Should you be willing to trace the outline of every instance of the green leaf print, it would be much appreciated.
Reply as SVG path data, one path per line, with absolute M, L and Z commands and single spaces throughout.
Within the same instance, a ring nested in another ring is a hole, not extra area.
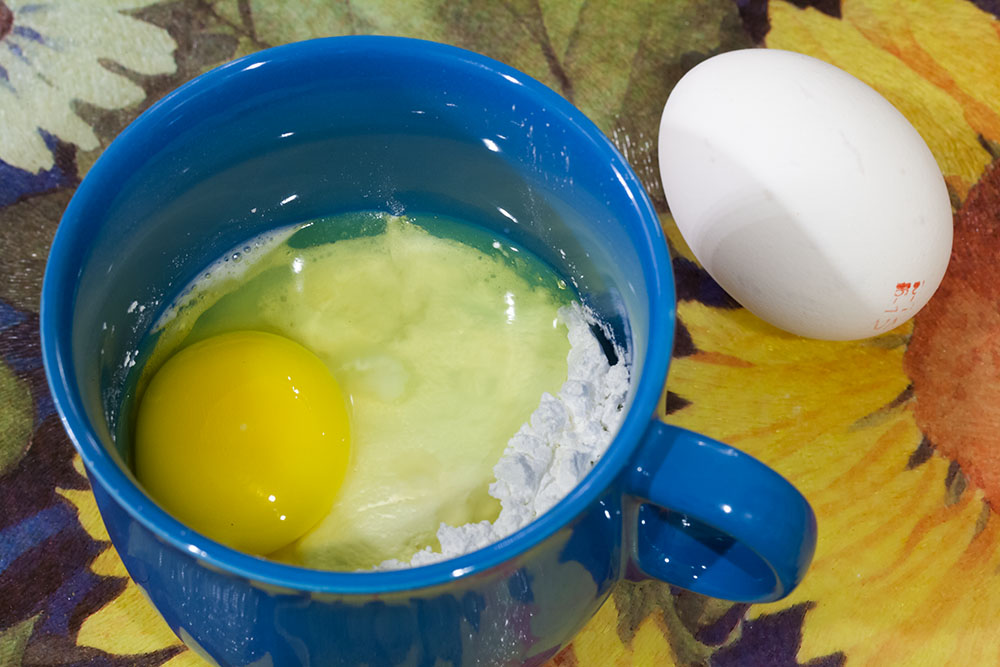
M 352 34 L 382 34 L 406 36 L 444 42 L 472 50 L 509 64 L 546 84 L 571 101 L 603 130 L 627 157 L 660 209 L 666 209 L 659 182 L 656 147 L 659 116 L 671 89 L 688 69 L 710 56 L 723 51 L 754 46 L 744 29 L 735 3 L 725 0 L 706 3 L 693 0 L 642 0 L 594 2 L 579 0 L 417 0 L 373 0 L 361 3 L 308 0 L 297 3 L 272 3 L 259 0 L 215 2 L 216 10 L 235 24 L 246 25 L 254 38 L 271 45 L 325 36 Z
M 29 640 L 33 632 L 34 626 L 40 615 L 26 619 L 6 629 L 0 630 L 0 665 L 21 665 L 23 656 Z
M 6 473 L 20 461 L 26 450 L 31 435 L 33 422 L 33 404 L 29 388 L 26 382 L 17 377 L 7 365 L 0 361 L 0 405 L 4 406 L 0 413 L 0 476 Z

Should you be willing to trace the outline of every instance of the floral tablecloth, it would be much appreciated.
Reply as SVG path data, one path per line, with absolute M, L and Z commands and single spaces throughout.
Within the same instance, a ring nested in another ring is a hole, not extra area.
M 785 601 L 751 606 L 708 599 L 653 581 L 622 584 L 579 636 L 551 661 L 555 665 L 968 665 L 1000 663 L 1000 503 L 1000 285 L 994 270 L 1000 239 L 1000 6 L 998 0 L 638 0 L 620 3 L 579 0 L 178 0 L 0 0 L 0 665 L 203 665 L 167 628 L 128 577 L 105 533 L 80 463 L 56 415 L 44 381 L 38 343 L 39 293 L 48 245 L 74 188 L 103 149 L 143 109 L 179 84 L 224 61 L 276 44 L 319 36 L 355 33 L 402 34 L 456 44 L 502 60 L 540 79 L 577 105 L 611 137 L 639 173 L 658 208 L 674 252 L 681 322 L 664 410 L 672 422 L 707 433 L 760 457 L 800 486 L 817 511 L 820 535 L 814 565 L 802 585 Z M 714 53 L 752 46 L 797 50 L 833 63 L 868 82 L 898 107 L 928 142 L 945 176 L 954 206 L 956 237 L 951 265 L 941 289 L 914 321 L 874 339 L 845 343 L 815 342 L 780 333 L 739 307 L 700 268 L 675 230 L 657 179 L 655 150 L 658 116 L 670 89 L 684 72 Z

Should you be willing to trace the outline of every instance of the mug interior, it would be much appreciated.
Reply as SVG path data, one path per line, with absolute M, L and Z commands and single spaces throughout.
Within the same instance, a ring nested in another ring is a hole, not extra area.
M 192 545 L 217 564 L 286 585 L 343 588 L 337 577 L 377 578 L 360 588 L 410 587 L 494 564 L 546 537 L 586 508 L 616 478 L 647 424 L 661 390 L 672 344 L 674 295 L 669 262 L 658 220 L 637 178 L 605 136 L 565 100 L 525 75 L 481 56 L 443 45 L 399 38 L 340 37 L 280 47 L 243 58 L 196 79 L 161 100 L 123 132 L 91 169 L 69 206 L 54 240 L 43 290 L 42 313 L 43 354 L 56 403 L 95 483 L 103 486 L 138 519 L 181 548 Z M 141 338 L 182 288 L 227 250 L 267 230 L 338 213 L 362 210 L 444 215 L 476 223 L 534 252 L 575 286 L 582 300 L 608 324 L 631 365 L 633 384 L 627 418 L 604 460 L 568 498 L 528 528 L 485 550 L 426 570 L 419 580 L 394 574 L 311 573 L 334 578 L 304 582 L 293 567 L 244 556 L 191 533 L 143 497 L 112 438 L 126 381 Z

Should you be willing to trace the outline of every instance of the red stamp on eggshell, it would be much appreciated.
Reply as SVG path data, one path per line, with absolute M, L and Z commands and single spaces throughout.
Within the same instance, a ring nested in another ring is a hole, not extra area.
M 883 311 L 887 316 L 876 319 L 873 330 L 877 332 L 887 331 L 900 323 L 901 314 L 913 308 L 917 292 L 924 280 L 911 282 L 903 281 L 896 283 L 891 301 Z

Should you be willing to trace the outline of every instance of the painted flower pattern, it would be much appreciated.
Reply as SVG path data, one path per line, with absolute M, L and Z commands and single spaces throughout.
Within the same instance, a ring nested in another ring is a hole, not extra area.
M 1000 358 L 996 324 L 985 315 L 996 308 L 987 273 L 972 277 L 969 271 L 984 264 L 999 230 L 996 176 L 988 176 L 1000 136 L 1000 79 L 991 74 L 1000 55 L 1000 23 L 970 2 L 907 3 L 884 0 L 843 0 L 837 17 L 815 8 L 771 1 L 766 46 L 803 52 L 835 64 L 870 84 L 897 106 L 925 138 L 940 165 L 957 209 L 956 243 L 947 285 L 916 320 L 876 339 L 847 343 L 808 342 L 777 331 L 743 310 L 712 307 L 692 300 L 680 304 L 679 315 L 691 337 L 692 353 L 674 362 L 669 387 L 690 403 L 670 419 L 719 438 L 760 457 L 793 480 L 813 503 L 821 530 L 814 565 L 802 585 L 785 600 L 748 609 L 744 626 L 807 604 L 795 664 L 819 663 L 839 654 L 850 664 L 996 664 L 1000 651 L 984 612 L 1000 604 L 995 578 L 1000 562 L 1000 524 L 992 506 L 1000 465 L 982 437 L 998 417 L 985 382 L 959 373 L 978 367 L 970 353 L 986 360 Z M 966 401 L 967 431 L 950 435 L 938 401 L 960 401 L 967 379 L 978 397 Z
M 764 460 L 795 483 L 815 506 L 820 532 L 815 561 L 803 584 L 784 601 L 753 606 L 703 598 L 657 582 L 623 582 L 578 637 L 548 664 L 563 667 L 696 666 L 980 665 L 1000 662 L 993 617 L 1000 606 L 1000 519 L 1000 468 L 996 371 L 1000 361 L 999 291 L 992 280 L 1000 228 L 1000 7 L 991 0 L 757 0 L 612 3 L 452 1 L 204 0 L 0 0 L 0 162 L 0 189 L 20 187 L 6 174 L 60 170 L 51 148 L 61 141 L 92 152 L 101 145 L 82 108 L 122 109 L 119 131 L 147 97 L 153 100 L 170 86 L 150 75 L 168 74 L 172 85 L 238 55 L 286 41 L 346 33 L 392 33 L 450 42 L 508 62 L 553 87 L 593 118 L 633 164 L 656 203 L 674 255 L 679 326 L 664 410 L 667 420 L 728 442 Z M 957 216 L 952 266 L 938 295 L 913 321 L 865 342 L 820 342 L 785 335 L 737 306 L 700 268 L 669 217 L 656 174 L 655 136 L 662 102 L 682 73 L 713 53 L 756 45 L 802 52 L 839 66 L 873 86 L 903 113 L 927 141 L 944 175 Z M 0 444 L 0 499 L 17 498 L 13 513 L 0 514 L 0 664 L 10 655 L 26 664 L 89 664 L 194 667 L 206 664 L 180 644 L 128 577 L 108 539 L 81 470 L 45 392 L 37 350 L 37 316 L 28 298 L 11 308 L 0 294 L 0 404 L 0 426 L 12 415 Z M 9 233 L 43 217 L 53 226 L 71 191 L 66 180 L 32 189 L 55 194 L 0 200 L 0 274 L 15 254 L 45 246 Z
M 87 567 L 95 576 L 116 579 L 124 584 L 121 593 L 95 613 L 83 620 L 77 633 L 76 644 L 81 647 L 103 650 L 116 655 L 139 656 L 160 652 L 172 657 L 165 664 L 171 667 L 203 667 L 206 663 L 192 652 L 187 651 L 171 656 L 181 650 L 182 645 L 145 597 L 142 591 L 129 577 L 108 536 L 92 494 L 88 491 L 58 488 L 56 492 L 75 508 L 81 525 L 90 537 L 103 548 Z M 72 462 L 79 475 L 84 475 L 82 463 L 77 455 Z
M 1 0 L 0 5 L 0 160 L 25 171 L 36 172 L 53 167 L 53 155 L 45 140 L 46 134 L 76 145 L 83 150 L 95 150 L 100 144 L 94 130 L 80 117 L 74 107 L 80 102 L 104 109 L 122 108 L 137 104 L 145 98 L 145 90 L 119 70 L 123 69 L 142 75 L 174 73 L 176 67 L 173 55 L 177 45 L 165 30 L 122 12 L 154 4 L 151 0 Z

